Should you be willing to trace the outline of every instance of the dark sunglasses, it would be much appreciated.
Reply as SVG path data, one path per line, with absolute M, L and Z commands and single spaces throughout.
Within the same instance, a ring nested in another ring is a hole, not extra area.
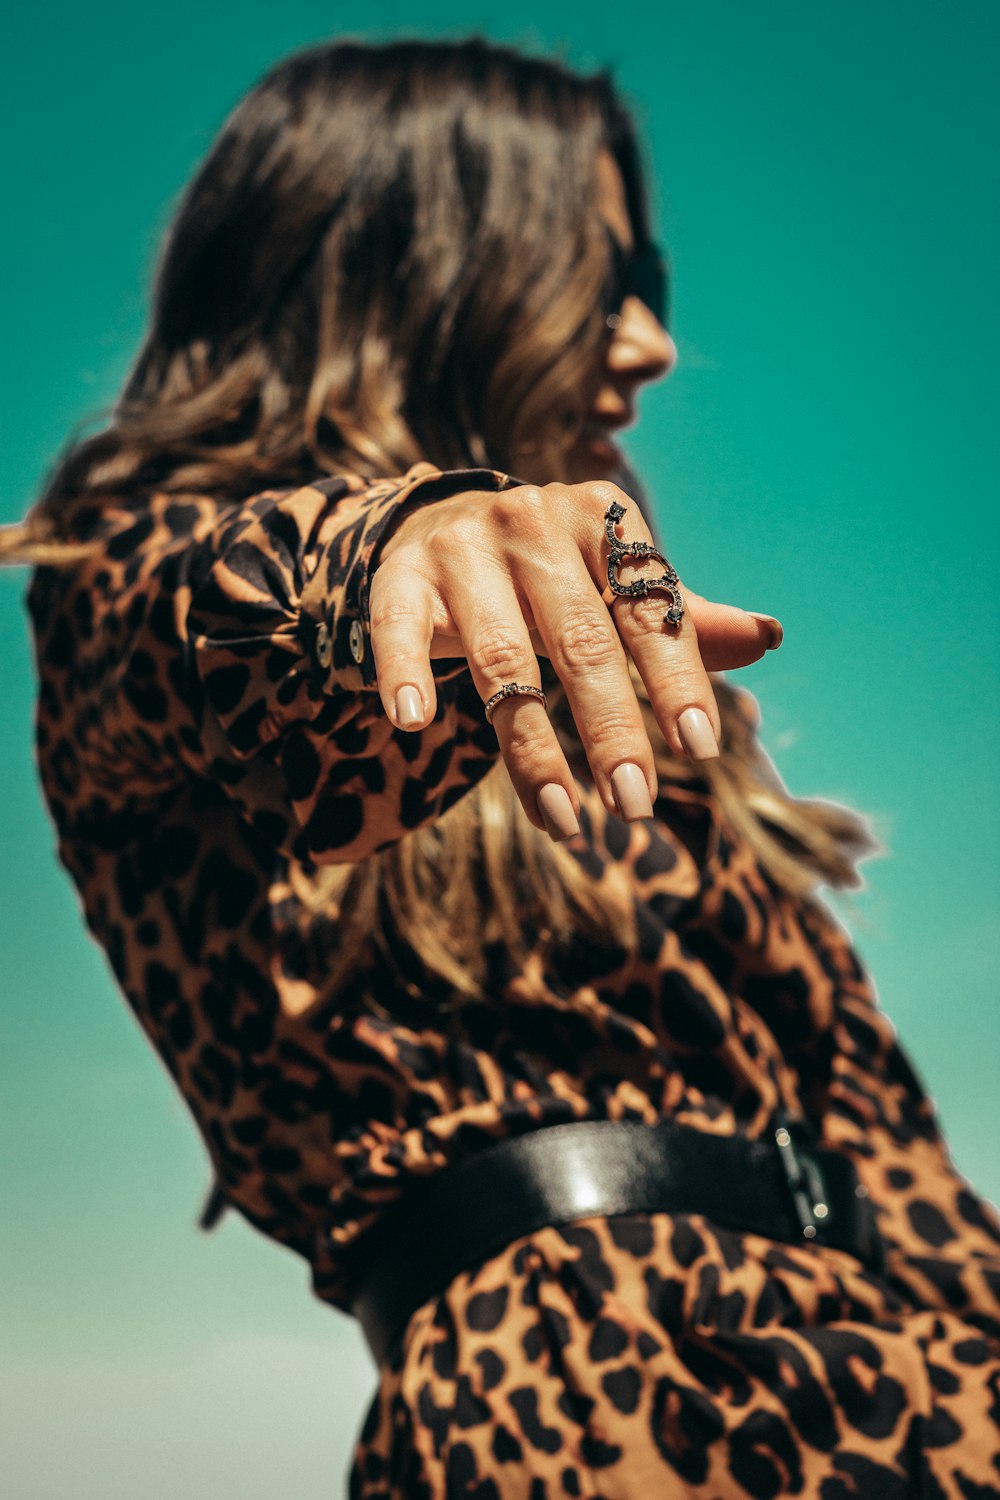
M 651 241 L 632 251 L 625 251 L 616 236 L 608 229 L 610 252 L 610 266 L 604 301 L 606 319 L 612 329 L 619 325 L 614 319 L 620 318 L 621 308 L 627 296 L 636 295 L 650 310 L 665 329 L 668 325 L 669 313 L 669 276 L 664 258 L 659 248 Z

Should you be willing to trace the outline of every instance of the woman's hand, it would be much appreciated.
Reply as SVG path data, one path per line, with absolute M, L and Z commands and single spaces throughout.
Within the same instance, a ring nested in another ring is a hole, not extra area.
M 600 795 L 608 809 L 628 819 L 650 816 L 657 787 L 653 753 L 629 674 L 626 653 L 635 661 L 661 729 L 672 750 L 702 760 L 716 754 L 722 727 L 708 672 L 748 665 L 777 642 L 767 618 L 703 599 L 682 586 L 686 609 L 679 627 L 665 628 L 662 619 L 670 601 L 660 593 L 616 599 L 613 616 L 601 596 L 608 577 L 605 512 L 614 500 L 627 508 L 618 530 L 624 541 L 653 541 L 637 503 L 610 482 L 518 486 L 499 492 L 465 492 L 400 514 L 383 542 L 370 587 L 371 640 L 381 698 L 391 721 L 403 729 L 420 730 L 435 714 L 436 698 L 430 659 L 465 657 L 484 702 L 507 681 L 540 686 L 538 655 L 547 655 L 563 685 Z M 520 694 L 499 701 L 492 721 L 513 785 L 532 824 L 559 838 L 576 831 L 579 802 L 572 774 L 541 701 Z M 663 568 L 652 559 L 622 577 L 658 576 Z

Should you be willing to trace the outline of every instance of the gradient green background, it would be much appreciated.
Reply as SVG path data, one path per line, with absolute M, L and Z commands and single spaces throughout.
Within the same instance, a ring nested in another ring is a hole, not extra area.
M 998 904 L 997 351 L 1000 244 L 995 186 L 1000 9 L 995 0 L 925 3 L 664 0 L 648 9 L 592 3 L 432 4 L 190 3 L 152 9 L 116 3 L 21 8 L 7 23 L 0 93 L 4 115 L 2 519 L 20 515 L 71 425 L 113 399 L 143 327 L 150 265 L 176 195 L 230 106 L 279 54 L 330 35 L 488 34 L 590 66 L 609 62 L 635 105 L 658 177 L 657 222 L 674 258 L 680 367 L 668 383 L 647 393 L 628 449 L 650 488 L 674 560 L 699 592 L 778 614 L 787 632 L 783 650 L 741 675 L 762 703 L 764 741 L 790 788 L 849 802 L 872 814 L 892 857 L 866 865 L 867 889 L 838 905 L 939 1108 L 959 1165 L 988 1197 L 1000 1195 L 996 1116 Z M 337 1496 L 375 1376 L 353 1324 L 311 1300 L 304 1266 L 231 1216 L 212 1238 L 193 1228 L 207 1178 L 206 1157 L 174 1089 L 117 995 L 103 957 L 86 935 L 36 788 L 29 732 L 33 689 L 22 603 L 25 574 L 0 577 L 2 836 L 2 1415 L 7 1494 L 14 1500 L 303 1500 Z

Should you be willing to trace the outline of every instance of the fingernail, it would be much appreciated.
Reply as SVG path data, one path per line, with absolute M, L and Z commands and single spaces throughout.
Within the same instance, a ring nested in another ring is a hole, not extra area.
M 394 699 L 397 722 L 403 728 L 413 727 L 421 723 L 424 717 L 424 711 L 421 697 L 417 689 L 412 686 L 403 686 L 398 689 Z
M 541 788 L 536 799 L 538 808 L 550 837 L 558 842 L 580 832 L 580 826 L 568 794 L 563 786 L 557 783 L 548 783 Z
M 753 618 L 767 624 L 770 628 L 771 637 L 767 649 L 773 651 L 781 645 L 783 638 L 783 629 L 779 621 L 774 617 L 763 613 L 752 611 L 746 611 Z
M 686 752 L 693 760 L 704 760 L 716 757 L 720 754 L 718 743 L 709 718 L 701 708 L 692 707 L 685 710 L 678 718 L 678 728 Z
M 621 818 L 627 821 L 653 817 L 653 810 L 646 777 L 640 766 L 634 763 L 622 763 L 612 773 L 611 778 L 612 788 Z

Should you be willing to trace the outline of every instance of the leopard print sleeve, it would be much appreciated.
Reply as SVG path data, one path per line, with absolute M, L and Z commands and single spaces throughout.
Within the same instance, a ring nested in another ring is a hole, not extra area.
M 384 712 L 376 684 L 369 632 L 368 593 L 380 539 L 401 506 L 428 502 L 462 490 L 502 488 L 510 479 L 490 469 L 414 473 L 373 483 L 337 476 L 285 492 L 267 491 L 238 504 L 183 502 L 162 494 L 103 509 L 90 527 L 99 545 L 93 559 L 67 576 L 39 568 L 29 593 L 43 682 L 38 728 L 57 822 L 89 826 L 160 799 L 192 774 L 218 784 L 271 845 L 306 864 L 356 862 L 438 816 L 482 778 L 498 757 L 498 746 L 464 660 L 434 661 L 439 710 L 429 726 L 417 733 L 395 729 Z

